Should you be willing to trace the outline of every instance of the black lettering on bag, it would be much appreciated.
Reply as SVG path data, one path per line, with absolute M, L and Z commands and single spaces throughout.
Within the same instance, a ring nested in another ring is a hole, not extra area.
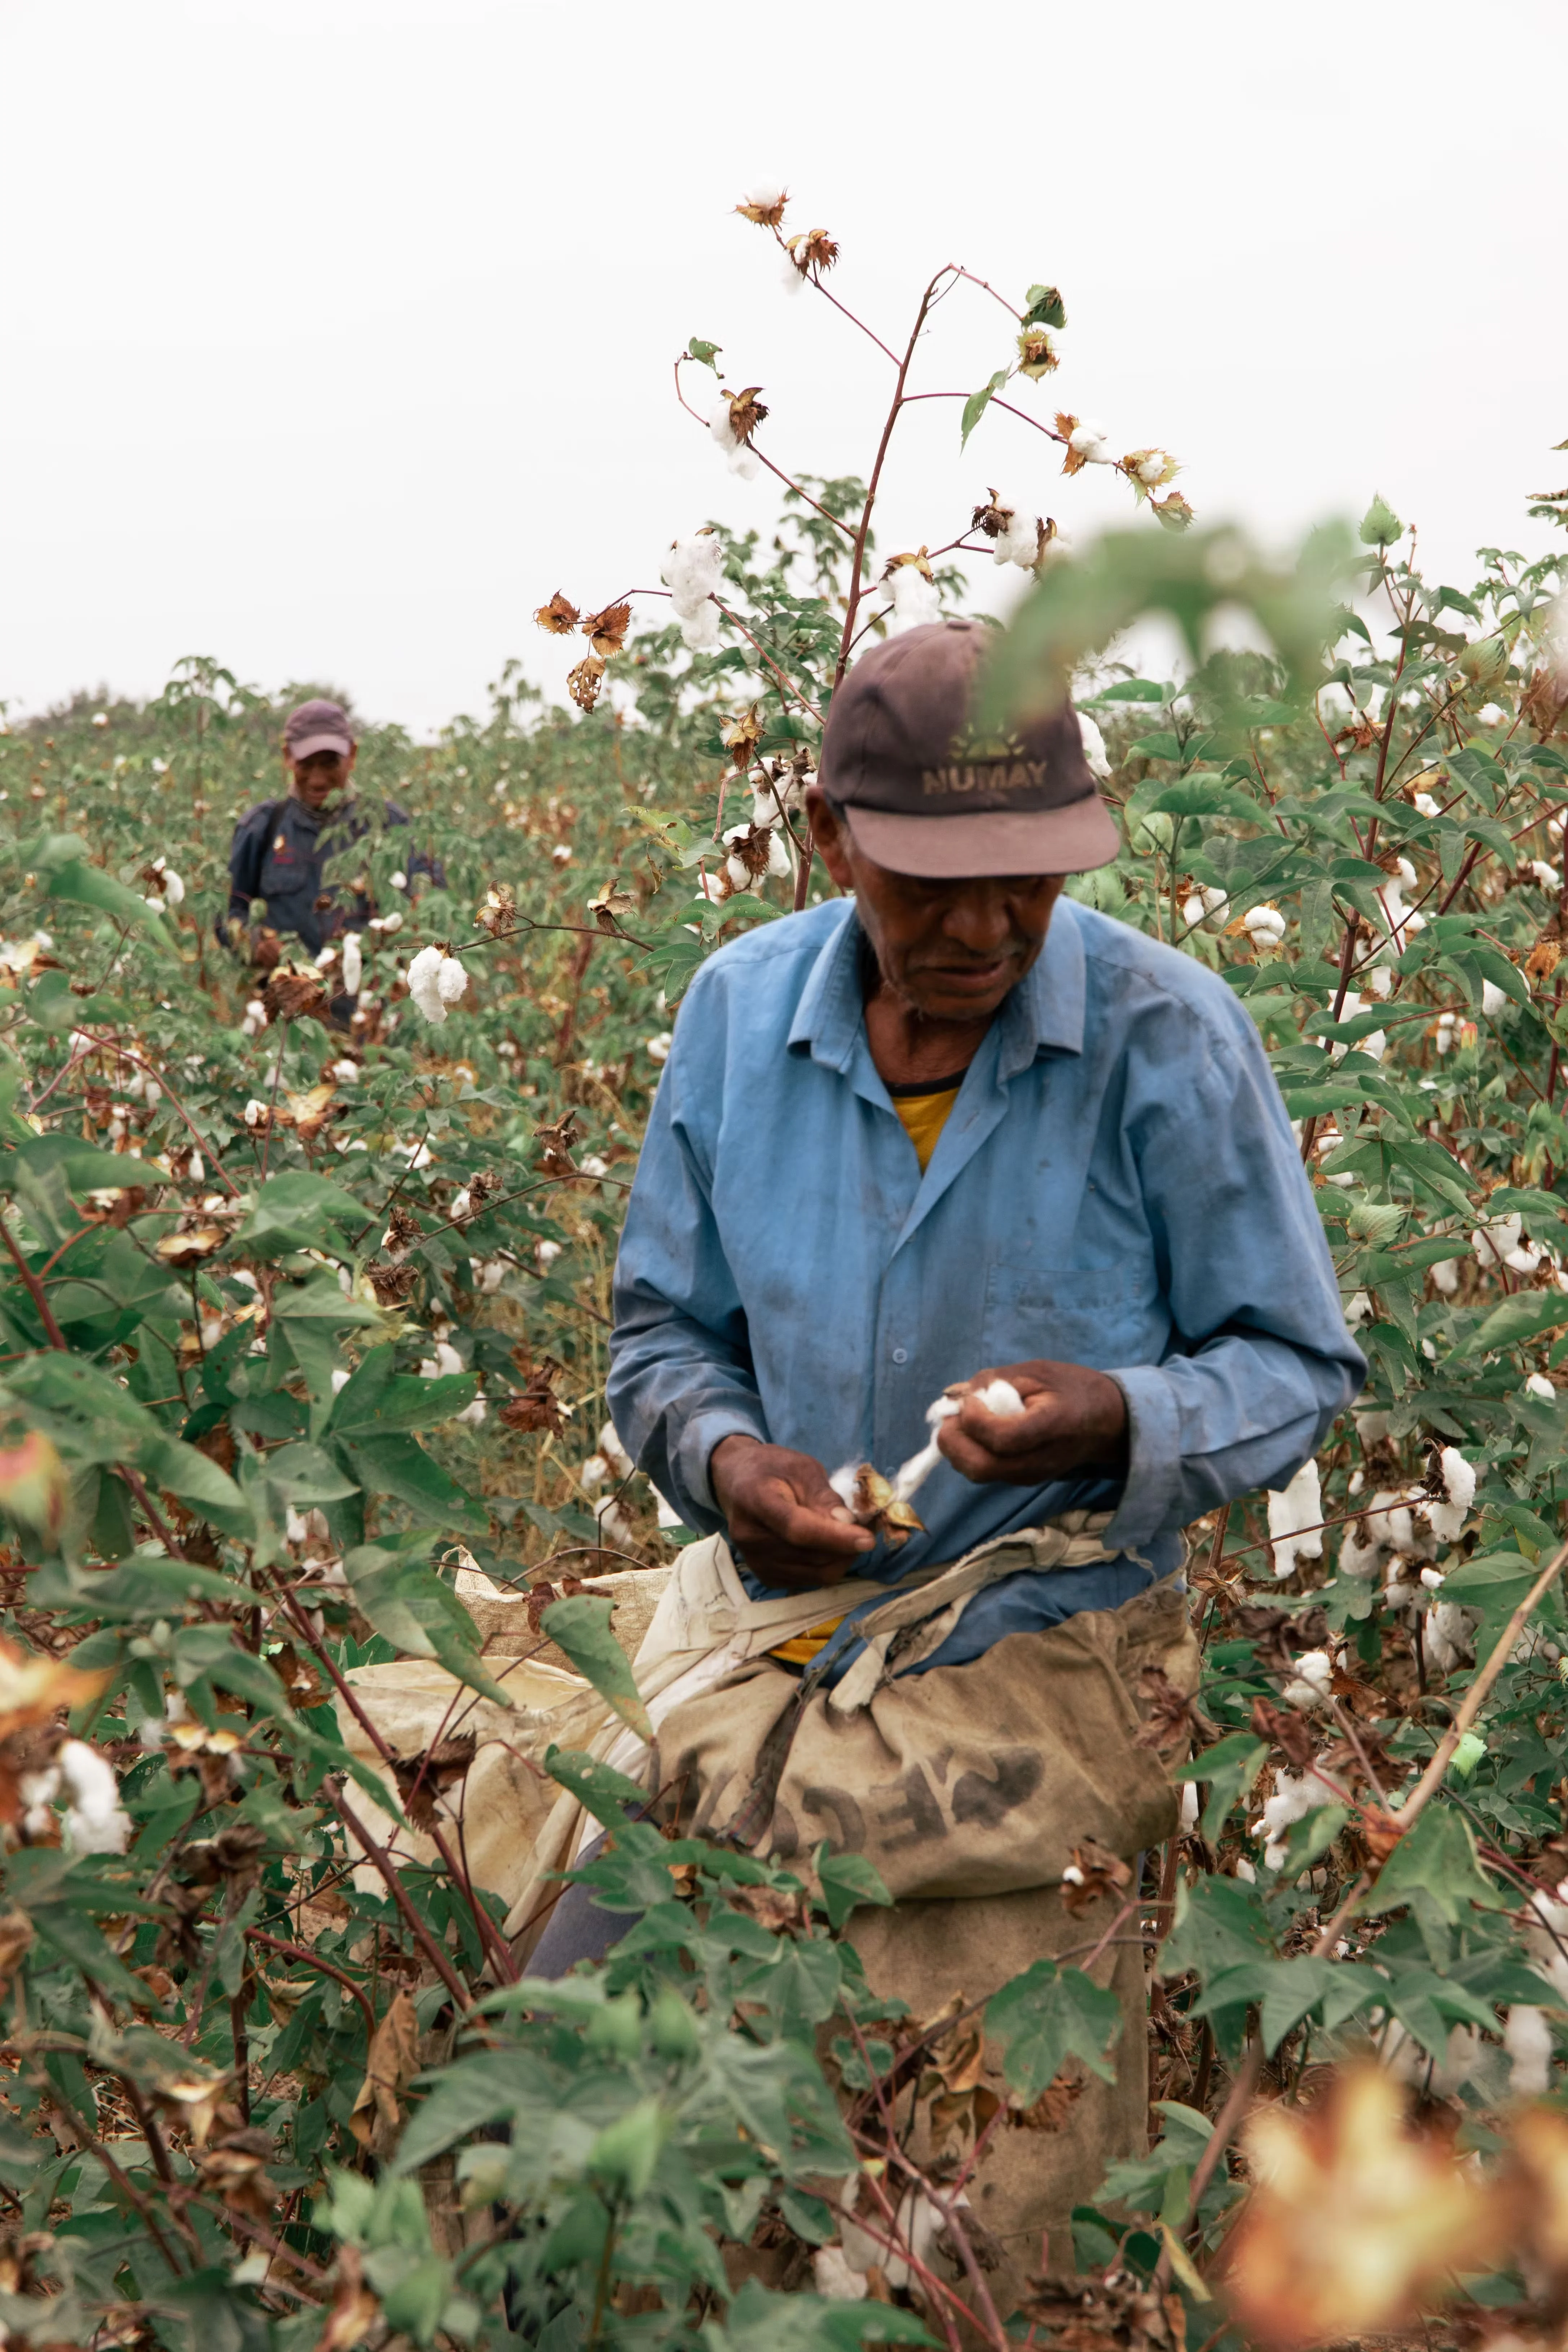
M 948 1828 L 921 1765 L 913 1763 L 897 1781 L 876 1786 L 868 1792 L 874 1796 L 897 1793 L 899 1801 L 882 1812 L 883 1847 L 889 1853 L 932 1838 L 945 1837 Z M 902 1817 L 911 1823 L 908 1831 L 892 1837 L 884 1832 Z
M 1043 1760 L 1037 1749 L 1016 1748 L 997 1752 L 995 1776 L 991 1779 L 973 1769 L 963 1774 L 953 1787 L 951 1801 L 954 1824 L 972 1822 L 990 1829 L 1035 1793 L 1043 1777 Z
M 826 1787 L 811 1787 L 801 1791 L 801 1802 L 805 1810 L 820 1820 L 831 1815 L 833 1827 L 833 1843 L 838 1852 L 864 1853 L 866 1828 L 862 1809 L 847 1790 Z

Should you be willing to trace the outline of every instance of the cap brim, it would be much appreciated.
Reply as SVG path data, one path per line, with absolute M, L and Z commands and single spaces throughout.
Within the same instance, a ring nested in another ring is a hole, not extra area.
M 300 761 L 320 751 L 331 751 L 347 758 L 354 749 L 352 739 L 339 733 L 325 733 L 309 737 L 288 746 L 291 757 L 297 761 Z
M 912 815 L 858 806 L 843 810 L 856 845 L 874 862 L 890 871 L 926 880 L 1076 874 L 1111 863 L 1121 845 L 1117 825 L 1099 794 L 1092 795 L 1054 810 L 978 813 L 942 816 Z

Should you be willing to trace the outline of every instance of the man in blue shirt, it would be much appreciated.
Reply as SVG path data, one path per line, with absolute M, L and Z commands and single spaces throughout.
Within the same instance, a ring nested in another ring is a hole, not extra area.
M 835 696 L 809 810 L 824 864 L 846 897 L 754 929 L 708 961 L 683 1002 L 631 1196 L 617 1269 L 609 1402 L 626 1446 L 692 1528 L 726 1532 L 752 1594 L 832 1586 L 836 1614 L 851 1605 L 858 1574 L 903 1573 L 1074 1510 L 1110 1511 L 1103 1564 L 1008 1577 L 977 1594 L 926 1668 L 963 1664 L 1005 1635 L 1118 1604 L 1183 1561 L 1183 1526 L 1237 1495 L 1284 1482 L 1317 1447 L 1362 1381 L 1310 1184 L 1257 1032 L 1238 1000 L 1207 968 L 1063 896 L 1064 877 L 1110 861 L 1117 834 L 1089 774 L 1071 707 L 1006 743 L 976 744 L 965 730 L 985 629 L 952 621 L 906 632 L 861 660 Z M 917 1497 L 924 1528 L 897 1555 L 896 1572 L 828 1481 L 836 1466 L 866 1460 L 889 1475 L 924 1441 L 926 1408 L 952 1382 L 982 1389 L 999 1371 L 1027 1409 L 1002 1419 L 971 1393 L 938 1437 L 945 1459 Z M 853 1607 L 818 1673 L 841 1674 L 857 1655 Z M 950 1103 L 931 1150 L 931 1104 Z

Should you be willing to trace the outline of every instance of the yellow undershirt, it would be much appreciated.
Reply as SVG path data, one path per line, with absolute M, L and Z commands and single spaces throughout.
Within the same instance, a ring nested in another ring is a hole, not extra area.
M 963 1074 L 931 1092 L 891 1087 L 893 1107 L 913 1146 L 923 1177 L 963 1083 Z M 842 1614 L 809 1629 L 807 1633 L 777 1646 L 769 1654 L 785 1663 L 805 1666 L 816 1657 L 843 1621 Z

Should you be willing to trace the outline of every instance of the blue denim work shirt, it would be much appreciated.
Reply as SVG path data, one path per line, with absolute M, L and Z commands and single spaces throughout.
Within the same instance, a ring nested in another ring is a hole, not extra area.
M 1074 1507 L 1112 1511 L 1106 1565 L 1011 1576 L 979 1594 L 930 1665 L 967 1663 L 1005 1634 L 1121 1601 L 1181 1562 L 1183 1526 L 1247 1490 L 1280 1486 L 1315 1450 L 1364 1378 L 1297 1142 L 1254 1024 L 1224 982 L 1197 961 L 1062 897 L 1036 964 L 1005 999 L 968 1071 L 924 1175 L 870 1054 L 863 1016 L 862 935 L 851 901 L 835 900 L 751 930 L 704 963 L 682 1004 L 632 1190 L 617 1262 L 608 1402 L 626 1449 L 693 1528 L 721 1529 L 707 1465 L 721 1438 L 740 1432 L 815 1455 L 828 1470 L 866 1458 L 888 1475 L 926 1441 L 925 1410 L 948 1384 L 986 1368 L 1039 1357 L 1100 1368 L 1127 1398 L 1131 1450 L 1126 1480 L 1077 1477 L 1034 1487 L 972 1484 L 943 1461 L 915 1498 L 927 1530 L 892 1556 L 879 1545 L 855 1571 L 887 1580 Z M 857 1654 L 852 1618 L 833 1641 L 832 1675 Z M 824 1592 L 825 1617 L 853 1599 L 854 1576 Z

